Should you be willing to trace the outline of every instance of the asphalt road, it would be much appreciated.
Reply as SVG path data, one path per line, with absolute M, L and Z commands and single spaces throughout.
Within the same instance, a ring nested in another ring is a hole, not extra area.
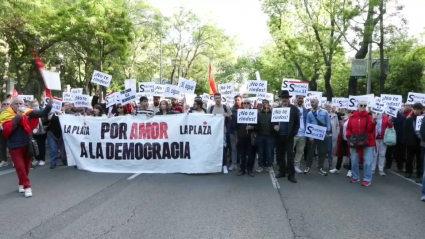
M 425 238 L 425 203 L 420 201 L 420 186 L 389 172 L 386 177 L 375 176 L 372 186 L 366 188 L 356 184 L 350 184 L 344 174 L 323 177 L 314 172 L 309 175 L 297 175 L 298 183 L 293 185 L 286 179 L 277 180 L 278 184 L 274 184 L 268 172 L 258 173 L 254 179 L 247 176 L 238 177 L 234 171 L 226 175 L 221 174 L 199 175 L 167 174 L 138 175 L 129 180 L 130 174 L 105 174 L 80 171 L 71 167 L 59 167 L 51 171 L 47 164 L 30 172 L 34 197 L 27 199 L 17 192 L 17 178 L 10 168 L 0 170 L 0 238 L 68 238 L 72 239 L 107 238 L 198 238 L 311 238 L 335 239 L 344 238 L 386 239 L 384 238 L 416 239 Z

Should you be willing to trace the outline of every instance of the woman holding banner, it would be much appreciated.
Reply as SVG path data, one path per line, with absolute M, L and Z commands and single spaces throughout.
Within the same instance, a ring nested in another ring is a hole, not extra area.
M 155 114 L 158 115 L 164 115 L 175 114 L 171 111 L 170 110 L 170 106 L 168 101 L 166 100 L 162 100 L 160 103 L 159 107 L 159 111 Z

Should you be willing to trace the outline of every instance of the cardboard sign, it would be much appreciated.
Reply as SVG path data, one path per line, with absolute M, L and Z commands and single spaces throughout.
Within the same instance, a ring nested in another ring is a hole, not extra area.
M 400 95 L 395 95 L 383 94 L 382 93 L 381 98 L 382 103 L 385 103 L 387 107 L 390 106 L 391 106 L 395 108 L 401 108 L 402 102 L 402 96 Z
M 421 127 L 421 126 L 424 116 L 417 116 L 416 121 L 416 131 L 419 131 Z
M 399 110 L 399 108 L 396 108 L 392 106 L 388 106 L 385 108 L 385 112 L 386 114 L 395 118 L 397 118 L 397 114 Z
M 375 102 L 374 106 L 372 108 L 372 112 L 380 114 L 383 114 L 385 111 L 385 104 L 383 103 Z
M 308 86 L 309 88 L 308 82 L 290 82 L 288 88 L 289 93 L 294 96 L 301 95 L 306 96 L 308 91 Z
M 68 92 L 63 92 L 62 95 L 63 102 L 73 103 L 74 101 L 74 95 L 72 93 Z
M 174 85 L 166 84 L 165 86 L 164 97 L 173 98 L 174 98 L 178 99 L 180 96 L 180 92 L 178 86 Z
M 218 85 L 218 89 L 219 93 L 221 93 L 223 95 L 227 95 L 234 94 L 234 83 L 228 83 L 224 84 L 220 84 Z
M 131 88 L 132 90 L 137 91 L 136 88 L 136 84 L 137 80 L 135 79 L 126 79 L 125 82 L 125 89 Z
M 262 81 L 254 80 L 256 81 L 250 80 L 252 81 L 248 81 L 248 93 L 253 94 L 257 94 L 261 93 L 266 94 L 267 92 L 267 81 Z
M 91 106 L 90 97 L 91 96 L 85 95 L 75 95 L 74 100 L 74 106 L 78 108 L 79 107 L 85 107 L 89 108 Z
M 122 106 L 123 105 L 125 105 L 134 101 L 136 101 L 136 92 L 130 88 L 127 89 L 122 91 L 119 94 Z
M 409 92 L 408 95 L 406 103 L 407 104 L 413 105 L 415 103 L 422 103 L 420 104 L 425 105 L 425 94 L 419 93 Z
M 350 110 L 356 110 L 358 109 L 357 105 L 359 101 L 364 101 L 368 102 L 369 100 L 370 99 L 366 96 L 352 96 L 350 95 L 348 99 L 348 105 L 347 109 Z
M 47 70 L 42 69 L 41 72 L 46 88 L 50 89 L 51 90 L 57 90 L 61 91 L 61 87 L 60 76 L 58 72 L 47 71 Z
M 311 99 L 313 98 L 309 97 L 305 97 L 304 100 L 304 107 L 308 110 L 312 108 L 311 105 Z
M 301 82 L 300 80 L 294 79 L 288 79 L 284 78 L 282 81 L 281 91 L 282 90 L 288 90 L 289 92 L 289 86 L 290 82 Z
M 194 94 L 196 86 L 196 82 L 191 80 L 188 80 L 184 78 L 180 77 L 179 80 L 178 86 L 178 90 L 182 93 Z
M 32 95 L 19 95 L 18 97 L 25 100 L 29 101 L 33 101 L 34 100 L 34 96 Z
M 348 98 L 332 98 L 332 106 L 334 106 L 342 109 L 346 109 L 348 106 Z
M 106 103 L 106 107 L 111 107 L 116 104 L 116 100 L 117 98 L 115 94 L 116 93 L 110 93 L 112 94 L 108 94 L 105 98 Z
M 320 126 L 313 124 L 308 123 L 306 127 L 305 136 L 305 137 L 310 138 L 312 138 L 320 140 L 324 140 L 324 138 L 326 134 L 327 128 L 325 127 Z
M 256 124 L 257 124 L 257 118 L 258 110 L 256 109 L 238 109 L 237 112 L 237 123 Z
M 268 100 L 270 105 L 273 104 L 274 100 L 274 96 L 273 98 L 274 95 L 270 93 L 266 93 L 268 94 L 258 94 L 256 95 L 257 101 L 258 103 L 262 103 L 262 100 L 266 99 L 267 100 Z
M 314 91 L 307 91 L 307 96 L 317 96 L 319 100 L 319 98 L 322 98 L 322 94 L 324 94 L 322 92 Z
M 145 93 L 151 95 L 155 94 L 155 90 L 156 84 L 153 82 L 140 82 L 138 86 L 138 92 L 141 93 Z
M 62 110 L 62 101 L 61 101 L 57 99 L 53 99 L 52 107 L 50 112 L 52 113 L 59 112 Z
M 154 96 L 159 97 L 163 97 L 164 95 L 165 89 L 165 85 L 163 85 L 155 84 L 154 95 Z
M 144 93 L 139 93 L 141 92 L 137 93 L 136 94 L 136 101 L 140 101 L 138 100 L 143 96 L 147 97 L 148 101 L 148 104 L 153 104 L 153 95 L 148 94 Z
M 105 73 L 104 73 L 94 70 L 93 75 L 91 81 L 91 82 L 105 87 L 109 87 L 110 84 L 112 79 L 112 76 Z
M 71 93 L 74 95 L 82 95 L 83 93 L 83 89 L 81 88 L 73 88 L 72 90 L 71 88 Z
M 271 123 L 272 122 L 289 122 L 290 116 L 290 107 L 286 107 L 282 108 L 273 108 L 272 113 Z

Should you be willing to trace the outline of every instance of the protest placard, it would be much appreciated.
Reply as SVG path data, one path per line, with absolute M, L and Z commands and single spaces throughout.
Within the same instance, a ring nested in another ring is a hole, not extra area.
M 60 112 L 62 109 L 62 101 L 58 99 L 53 99 L 52 107 L 50 112 L 53 113 Z
M 91 106 L 90 97 L 91 96 L 85 95 L 75 95 L 74 100 L 74 106 L 78 108 L 79 107 L 85 107 L 89 108 Z
M 234 94 L 234 83 L 228 83 L 224 84 L 220 84 L 218 85 L 218 89 L 219 93 L 221 93 L 223 95 L 227 95 Z
M 19 98 L 29 101 L 33 101 L 34 100 L 34 96 L 32 95 L 19 95 Z
M 290 107 L 285 107 L 281 108 L 273 108 L 272 113 L 272 117 L 271 122 L 289 122 L 290 116 Z
M 284 78 L 282 81 L 281 91 L 282 90 L 288 90 L 289 92 L 289 86 L 290 82 L 301 82 L 300 80 L 294 79 L 290 79 Z
M 174 98 L 178 99 L 180 96 L 180 92 L 178 86 L 174 85 L 166 84 L 165 87 L 164 93 L 164 97 L 173 98 Z
M 364 101 L 368 102 L 369 101 L 369 97 L 367 96 L 352 96 L 350 95 L 348 99 L 348 105 L 347 109 L 350 110 L 357 110 L 357 105 L 359 101 Z
M 327 128 L 325 127 L 320 126 L 313 124 L 308 123 L 306 126 L 305 137 L 310 138 L 321 140 L 324 140 L 324 138 L 326 134 Z
M 406 103 L 407 104 L 413 105 L 415 103 L 422 103 L 420 104 L 425 105 L 425 94 L 419 93 L 409 92 L 408 95 Z
M 248 93 L 253 94 L 257 94 L 261 93 L 266 94 L 267 92 L 267 81 L 266 81 L 250 80 L 252 81 L 248 81 Z
M 156 84 L 153 82 L 139 82 L 138 92 L 141 93 L 145 93 L 150 95 L 154 95 L 155 94 L 155 90 Z
M 110 107 L 116 104 L 116 98 L 117 98 L 115 94 L 116 93 L 112 93 L 108 94 L 105 98 L 106 103 L 106 107 Z
M 188 80 L 184 78 L 180 77 L 179 80 L 178 86 L 178 90 L 182 93 L 194 94 L 196 86 L 196 82 L 191 80 Z
M 74 95 L 82 95 L 83 93 L 83 89 L 81 88 L 73 88 L 72 90 L 71 88 L 71 93 Z
M 309 97 L 305 97 L 304 100 L 304 106 L 307 110 L 312 108 L 311 105 L 311 99 L 313 98 Z
M 133 90 L 137 92 L 136 88 L 136 84 L 137 80 L 135 79 L 126 79 L 125 82 L 125 89 L 131 88 Z
M 158 97 L 163 97 L 164 95 L 165 89 L 165 85 L 163 85 L 155 84 L 155 88 L 153 96 Z
M 395 118 L 397 118 L 397 113 L 399 110 L 399 109 L 392 106 L 388 106 L 385 108 L 385 112 L 386 114 Z
M 257 122 L 257 118 L 258 110 L 256 109 L 238 109 L 237 112 L 237 123 L 256 124 Z
M 94 70 L 93 75 L 91 81 L 91 82 L 105 87 L 109 87 L 110 84 L 112 79 L 112 76 L 105 73 L 104 73 Z
M 323 93 L 322 92 L 314 91 L 307 91 L 307 96 L 317 96 L 316 98 L 320 99 L 321 97 L 322 99 L 322 95 Z
M 372 112 L 380 114 L 383 114 L 385 110 L 385 104 L 383 103 L 375 102 L 375 103 L 372 108 L 372 110 L 371 108 Z
M 382 94 L 380 98 L 381 98 L 381 102 L 386 104 L 387 108 L 389 106 L 391 106 L 395 108 L 401 108 L 402 102 L 402 96 L 400 95 L 396 95 Z
M 289 82 L 288 90 L 290 94 L 291 95 L 295 96 L 300 95 L 306 96 L 307 95 L 308 87 L 309 87 L 308 82 Z
M 134 101 L 136 101 L 136 92 L 130 88 L 124 90 L 120 92 L 119 91 L 120 100 L 122 105 L 125 105 Z
M 63 92 L 62 95 L 63 102 L 73 103 L 74 101 L 74 95 L 72 93 L 68 92 Z
M 46 88 L 50 89 L 51 90 L 61 90 L 61 87 L 60 76 L 58 72 L 47 71 L 47 70 L 42 69 L 41 72 Z
M 419 131 L 421 127 L 421 126 L 424 116 L 417 116 L 416 121 L 416 131 Z

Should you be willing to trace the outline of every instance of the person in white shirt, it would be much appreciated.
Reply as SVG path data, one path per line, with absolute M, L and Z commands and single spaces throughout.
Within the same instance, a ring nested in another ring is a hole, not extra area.
M 306 144 L 305 131 L 307 119 L 307 113 L 308 113 L 307 109 L 303 106 L 304 100 L 304 96 L 300 95 L 298 95 L 297 97 L 296 95 L 296 100 L 295 104 L 299 110 L 300 114 L 300 127 L 297 134 L 294 138 L 295 157 L 294 160 L 295 171 L 300 174 L 303 172 L 300 168 L 300 164 L 302 157 L 303 157 Z
M 153 99 L 153 105 L 152 105 L 148 108 L 154 112 L 154 114 L 155 114 L 159 112 L 160 110 L 160 97 L 156 96 L 154 96 Z
M 206 109 L 203 108 L 203 104 L 202 100 L 196 99 L 195 98 L 193 106 L 189 111 L 188 113 L 202 114 L 206 114 Z

